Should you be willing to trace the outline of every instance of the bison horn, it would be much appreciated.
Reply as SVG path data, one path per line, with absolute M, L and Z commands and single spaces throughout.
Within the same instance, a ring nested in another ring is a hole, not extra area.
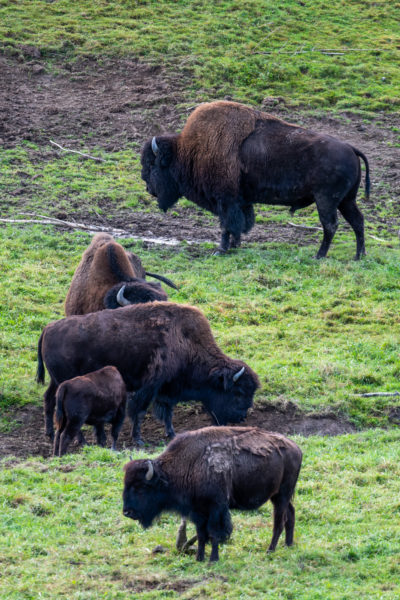
M 149 460 L 148 463 L 148 470 L 145 476 L 145 478 L 147 481 L 151 480 L 154 474 L 154 468 L 152 463 L 153 462 Z
M 235 383 L 243 374 L 245 370 L 245 369 L 244 365 L 233 377 L 233 382 Z
M 151 143 L 151 147 L 154 154 L 155 155 L 157 155 L 159 150 L 159 148 L 156 141 L 156 137 L 153 137 Z
M 116 299 L 119 305 L 122 306 L 126 306 L 130 304 L 130 302 L 126 299 L 124 295 L 125 285 L 123 285 L 118 292 Z

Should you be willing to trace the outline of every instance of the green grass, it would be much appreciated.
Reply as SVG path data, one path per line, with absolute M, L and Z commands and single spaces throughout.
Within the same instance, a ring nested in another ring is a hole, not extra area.
M 32 0 L 1 0 L 0 5 L 0 41 L 6 54 L 19 56 L 23 60 L 23 45 L 35 45 L 46 59 L 61 58 L 71 60 L 81 56 L 110 57 L 129 55 L 167 66 L 171 72 L 188 76 L 192 82 L 190 92 L 203 99 L 220 98 L 228 94 L 242 101 L 260 103 L 266 97 L 281 96 L 290 103 L 332 110 L 360 109 L 371 113 L 377 110 L 391 110 L 399 107 L 399 73 L 397 67 L 399 60 L 400 35 L 397 27 L 400 11 L 398 2 L 370 2 L 366 0 L 334 0 L 328 4 L 322 0 L 310 0 L 306 2 L 262 0 L 241 1 L 233 0 L 198 0 L 193 2 L 168 0 L 125 2 L 59 0 L 55 2 Z
M 265 554 L 271 535 L 271 503 L 254 512 L 233 512 L 234 531 L 230 541 L 222 547 L 219 564 L 197 563 L 193 556 L 178 555 L 173 546 L 179 518 L 166 514 L 147 531 L 121 515 L 122 467 L 129 457 L 98 448 L 86 448 L 82 454 L 52 460 L 30 459 L 25 461 L 5 460 L 0 475 L 2 533 L 0 540 L 0 562 L 2 566 L 0 597 L 10 600 L 67 598 L 73 600 L 141 598 L 145 599 L 178 598 L 248 599 L 269 597 L 273 600 L 349 600 L 354 598 L 395 600 L 400 594 L 398 574 L 399 562 L 400 470 L 398 456 L 400 432 L 373 431 L 332 438 L 295 438 L 305 453 L 295 498 L 296 516 L 295 545 L 288 550 L 281 539 L 274 555 Z M 152 555 L 152 549 L 160 544 L 166 549 L 164 553 Z
M 329 260 L 319 261 L 314 260 L 315 247 L 296 248 L 282 244 L 268 244 L 246 248 L 223 257 L 213 257 L 209 246 L 145 249 L 138 243 L 122 242 L 139 254 L 148 270 L 165 274 L 180 284 L 179 292 L 170 290 L 170 300 L 197 306 L 205 313 L 220 346 L 229 356 L 242 358 L 258 373 L 262 385 L 255 401 L 279 403 L 291 401 L 307 412 L 335 411 L 359 426 L 387 424 L 387 415 L 396 398 L 361 398 L 358 394 L 379 390 L 392 391 L 399 389 L 400 363 L 399 317 L 400 311 L 400 253 L 398 249 L 381 250 L 381 246 L 369 244 L 367 257 L 360 262 L 352 262 L 355 246 L 353 234 L 336 235 Z M 3 275 L 0 315 L 0 355 L 2 366 L 0 385 L 0 406 L 4 409 L 30 402 L 41 403 L 43 388 L 34 384 L 37 339 L 47 322 L 63 317 L 63 302 L 73 273 L 90 236 L 73 232 L 54 235 L 52 227 L 34 226 L 31 230 L 0 229 L 0 271 Z

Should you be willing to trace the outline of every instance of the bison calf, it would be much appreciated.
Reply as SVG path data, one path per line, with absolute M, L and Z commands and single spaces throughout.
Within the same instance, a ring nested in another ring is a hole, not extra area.
M 66 453 L 68 446 L 76 435 L 84 442 L 81 426 L 86 423 L 94 426 L 98 444 L 104 446 L 106 441 L 106 435 L 104 431 L 104 423 L 112 423 L 111 433 L 113 441 L 112 449 L 115 450 L 118 436 L 124 420 L 126 403 L 126 389 L 122 377 L 116 368 L 112 366 L 107 366 L 94 372 L 65 381 L 58 387 L 56 395 L 56 416 L 57 430 L 55 438 L 53 455 L 60 456 Z
M 165 511 L 173 511 L 191 519 L 196 526 L 198 542 L 197 560 L 204 560 L 206 542 L 210 540 L 212 547 L 210 561 L 218 561 L 218 545 L 228 539 L 232 531 L 232 526 L 229 508 L 248 510 L 256 509 L 270 499 L 274 506 L 274 518 L 273 535 L 268 551 L 274 551 L 284 527 L 286 534 L 286 545 L 292 545 L 295 525 L 295 510 L 291 502 L 301 466 L 302 452 L 296 444 L 280 434 L 267 432 L 255 427 L 209 427 L 178 435 L 156 460 L 134 460 L 125 465 L 125 478 L 123 496 L 123 514 L 140 522 L 143 527 L 149 527 L 156 516 Z

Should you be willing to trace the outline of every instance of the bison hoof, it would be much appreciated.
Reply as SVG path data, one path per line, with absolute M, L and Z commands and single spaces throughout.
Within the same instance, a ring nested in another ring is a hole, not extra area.
M 226 250 L 224 250 L 220 248 L 219 248 L 213 252 L 213 256 L 220 256 L 226 254 Z

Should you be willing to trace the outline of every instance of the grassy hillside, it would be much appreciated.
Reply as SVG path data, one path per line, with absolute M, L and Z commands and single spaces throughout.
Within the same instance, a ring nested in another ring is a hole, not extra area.
M 112 56 L 135 56 L 158 64 L 162 63 L 182 75 L 189 75 L 191 81 L 189 93 L 195 93 L 204 99 L 229 94 L 238 99 L 259 104 L 267 96 L 283 97 L 289 103 L 333 109 L 391 110 L 399 107 L 399 72 L 396 66 L 399 61 L 400 36 L 398 28 L 400 9 L 398 2 L 372 2 L 365 0 L 342 1 L 334 0 L 328 4 L 321 0 L 275 2 L 271 0 L 172 1 L 168 0 L 129 2 L 59 0 L 55 2 L 32 0 L 1 0 L 0 5 L 0 41 L 6 54 L 21 56 L 32 54 L 25 46 L 33 46 L 47 59 L 71 60 L 80 56 L 95 56 L 100 59 Z
M 391 391 L 399 389 L 400 361 L 399 319 L 400 251 L 391 249 L 383 253 L 380 245 L 369 245 L 367 257 L 358 263 L 351 260 L 355 244 L 352 234 L 338 234 L 329 261 L 315 262 L 313 247 L 297 248 L 283 244 L 255 245 L 222 258 L 212 256 L 209 245 L 198 248 L 189 247 L 144 249 L 140 244 L 124 243 L 139 254 L 148 270 L 165 274 L 180 284 L 180 291 L 168 291 L 171 300 L 190 303 L 202 309 L 208 318 L 218 342 L 228 355 L 246 360 L 259 375 L 262 385 L 256 402 L 274 402 L 291 401 L 307 412 L 333 411 L 350 419 L 357 425 L 386 424 L 390 408 L 397 398 L 361 398 L 357 394 L 379 390 Z M 2 406 L 8 407 L 30 401 L 41 402 L 42 388 L 34 383 L 37 341 L 44 324 L 63 316 L 63 302 L 74 270 L 90 238 L 87 234 L 54 234 L 54 229 L 37 226 L 28 231 L 0 230 L 0 266 L 7 280 L 2 293 L 1 318 Z

